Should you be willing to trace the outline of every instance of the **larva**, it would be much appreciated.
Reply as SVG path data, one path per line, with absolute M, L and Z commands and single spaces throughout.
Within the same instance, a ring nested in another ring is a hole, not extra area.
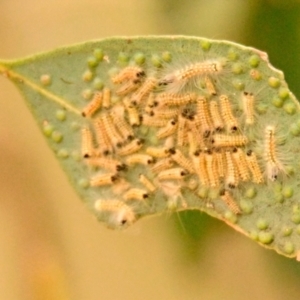
M 107 110 L 111 105 L 111 90 L 109 88 L 105 87 L 103 90 L 103 94 L 102 107 L 106 108 Z
M 155 173 L 159 173 L 164 170 L 172 168 L 174 164 L 173 160 L 170 158 L 163 158 L 165 159 L 161 159 L 154 164 L 151 169 L 151 171 Z
M 227 192 L 225 189 L 220 192 L 220 196 L 221 198 L 229 208 L 234 214 L 241 214 L 241 210 L 240 208 L 231 195 L 228 190 Z
M 160 139 L 165 138 L 175 133 L 178 126 L 177 120 L 176 119 L 172 119 L 170 120 L 169 120 L 166 126 L 158 130 L 158 132 L 156 134 L 157 138 Z
M 274 181 L 276 180 L 280 171 L 284 171 L 283 165 L 282 164 L 278 158 L 278 156 L 276 148 L 275 131 L 275 127 L 270 125 L 265 127 L 265 148 L 264 146 L 265 153 L 264 153 L 266 164 L 266 170 L 267 176 L 269 180 Z
M 173 168 L 161 171 L 160 173 L 159 171 L 157 178 L 160 180 L 175 180 L 182 179 L 189 173 L 184 169 L 179 167 L 177 168 Z
M 130 103 L 130 99 L 127 97 L 126 96 L 123 100 L 123 103 L 128 114 L 129 124 L 132 126 L 139 126 L 141 122 L 141 119 L 139 114 L 137 108 L 131 105 Z
M 219 97 L 221 106 L 221 111 L 222 117 L 226 126 L 229 131 L 234 132 L 238 130 L 238 122 L 236 118 L 234 116 L 232 112 L 231 105 L 229 99 L 226 95 L 222 95 Z
M 171 158 L 180 166 L 185 169 L 190 173 L 195 173 L 195 170 L 191 161 L 183 155 L 183 154 L 179 149 L 175 149 L 173 148 L 171 149 L 170 150 Z
M 142 139 L 134 139 L 134 140 L 130 142 L 126 145 L 121 147 L 117 152 L 119 155 L 124 156 L 129 155 L 136 152 L 142 148 L 143 144 L 144 143 Z
M 116 129 L 109 114 L 105 114 L 103 115 L 102 116 L 102 120 L 106 133 L 114 147 L 120 148 L 122 145 L 124 140 L 117 130 Z
M 169 74 L 168 74 L 159 81 L 160 86 L 161 85 L 170 85 L 170 84 L 174 86 L 176 84 L 179 88 L 179 89 L 183 88 L 187 81 L 198 76 L 209 74 L 216 74 L 221 72 L 223 68 L 223 67 L 220 61 L 214 60 L 209 60 L 211 61 L 207 61 L 199 62 L 185 66 L 184 68 L 177 70 Z
M 146 152 L 147 154 L 156 158 L 164 158 L 168 156 L 169 156 L 169 149 L 166 147 L 155 147 L 151 146 L 146 148 Z
M 111 116 L 115 126 L 117 127 L 124 140 L 132 140 L 134 137 L 134 132 L 132 128 L 127 122 L 127 121 L 115 113 L 111 113 Z
M 194 166 L 194 168 L 197 174 L 202 185 L 207 186 L 209 186 L 209 178 L 207 173 L 207 169 L 205 156 L 203 152 L 198 151 L 193 155 L 192 159 Z
M 178 113 L 179 112 L 177 108 L 164 108 L 162 109 L 153 109 L 148 111 L 149 115 L 152 115 L 157 118 L 169 119 L 177 117 Z
M 108 213 L 111 215 L 108 219 L 108 226 L 112 228 L 124 227 L 126 225 L 130 225 L 136 221 L 136 217 L 134 212 L 130 206 L 119 200 L 112 199 L 110 200 L 97 200 L 94 205 L 95 209 L 101 213 Z
M 226 174 L 225 181 L 226 185 L 230 188 L 236 188 L 238 184 L 238 176 L 236 168 L 233 160 L 232 155 L 230 151 L 225 151 L 226 165 Z
M 254 97 L 252 93 L 244 92 L 243 91 L 242 98 L 243 105 L 243 109 L 245 116 L 245 122 L 247 125 L 251 125 L 254 124 Z
M 205 84 L 209 94 L 213 96 L 217 94 L 215 87 L 212 81 L 209 76 L 205 76 L 204 78 Z
M 188 131 L 187 133 L 189 149 L 189 155 L 191 158 L 198 149 L 198 145 L 199 146 L 196 139 L 191 131 Z
M 162 93 L 157 97 L 157 101 L 159 104 L 159 106 L 180 106 L 195 102 L 197 97 L 195 93 L 176 94 L 172 93 Z
M 153 157 L 149 155 L 145 154 L 132 154 L 126 158 L 126 164 L 131 165 L 137 164 L 148 165 L 153 164 L 155 161 Z
M 199 128 L 200 123 L 195 121 L 197 120 L 189 120 L 187 121 L 188 127 L 191 131 L 194 137 L 194 140 L 197 145 L 197 148 L 205 148 L 205 145 L 204 138 L 203 134 L 199 134 L 201 133 L 201 128 Z
M 132 200 L 140 200 L 140 201 L 144 200 L 149 197 L 148 193 L 145 190 L 136 188 L 132 188 L 125 192 L 124 196 L 123 194 L 123 198 L 125 201 Z
M 124 171 L 128 168 L 127 167 L 125 164 L 118 160 L 109 158 L 107 157 L 98 157 L 94 158 L 91 158 L 87 160 L 88 165 L 95 166 L 97 166 L 106 170 L 109 170 L 115 172 Z
M 131 102 L 133 105 L 137 105 L 154 90 L 157 85 L 157 79 L 154 77 L 151 77 L 147 78 L 140 88 L 133 94 L 131 98 Z
M 100 174 L 96 175 L 90 179 L 90 185 L 93 187 L 98 186 L 111 185 L 118 180 L 118 175 L 117 175 L 113 173 L 107 173 L 103 174 Z
M 202 134 L 205 138 L 209 136 L 212 129 L 212 125 L 211 118 L 209 112 L 207 101 L 205 97 L 201 96 L 197 98 L 197 110 L 196 119 L 199 123 L 201 127 L 200 128 Z
M 128 81 L 126 82 L 116 90 L 116 95 L 121 96 L 125 96 L 137 90 L 140 86 L 141 81 L 139 80 L 131 80 L 133 81 Z
M 81 134 L 82 140 L 81 147 L 82 157 L 87 158 L 91 157 L 93 154 L 94 150 L 93 146 L 93 142 L 92 133 L 90 129 L 86 127 L 85 127 L 81 129 Z
M 94 126 L 97 138 L 98 143 L 98 147 L 101 155 L 107 155 L 114 150 L 113 149 L 113 148 L 109 138 L 105 130 L 105 128 L 101 118 L 97 118 L 94 122 Z
M 210 101 L 209 106 L 210 114 L 212 118 L 211 118 L 213 125 L 215 131 L 220 131 L 224 128 L 224 124 L 220 114 L 217 102 L 215 100 L 211 100 L 213 101 Z
M 177 138 L 177 145 L 179 146 L 183 146 L 184 144 L 184 140 L 186 125 L 186 119 L 180 114 L 178 117 L 178 121 Z
M 142 121 L 143 125 L 149 126 L 152 127 L 163 127 L 167 125 L 168 121 L 168 120 L 160 118 L 158 118 L 144 114 L 142 117 Z
M 262 173 L 255 154 L 252 150 L 248 150 L 246 154 L 246 159 L 248 167 L 252 174 L 252 179 L 254 183 L 263 183 L 264 181 Z
M 102 102 L 103 96 L 102 92 L 95 92 L 95 93 L 91 101 L 86 105 L 82 111 L 82 116 L 85 117 L 90 117 L 99 109 L 100 109 Z
M 225 177 L 226 167 L 225 159 L 223 151 L 219 149 L 217 149 L 214 151 L 214 155 L 216 159 L 217 163 L 217 167 L 218 173 L 220 178 L 224 178 Z
M 211 151 L 206 151 L 204 155 L 205 157 L 206 168 L 209 181 L 209 185 L 212 187 L 218 187 L 219 185 L 219 176 L 217 166 L 217 162 L 215 159 L 215 157 Z
M 139 178 L 140 183 L 142 183 L 146 189 L 150 191 L 150 192 L 154 192 L 156 189 L 156 187 L 145 175 L 141 174 L 140 173 Z
M 238 173 L 242 181 L 248 181 L 250 178 L 250 176 L 247 163 L 244 152 L 239 148 L 234 148 L 232 154 L 233 159 L 235 163 Z
M 220 134 L 216 134 L 212 136 L 211 142 L 214 147 L 220 148 L 223 147 L 235 147 L 244 146 L 248 143 L 248 139 L 246 136 L 242 135 L 234 135 Z
M 145 75 L 145 73 L 142 68 L 135 66 L 128 66 L 120 71 L 118 74 L 114 75 L 111 79 L 114 84 L 120 84 L 126 81 L 132 81 L 143 78 Z

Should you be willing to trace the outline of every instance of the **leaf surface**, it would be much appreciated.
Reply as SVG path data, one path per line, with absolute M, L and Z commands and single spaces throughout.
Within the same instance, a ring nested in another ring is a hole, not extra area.
M 299 158 L 300 115 L 298 102 L 289 90 L 282 73 L 269 64 L 267 54 L 255 49 L 225 41 L 217 41 L 192 37 L 171 36 L 167 37 L 137 37 L 111 38 L 63 48 L 15 61 L 1 61 L 0 72 L 15 83 L 25 98 L 44 135 L 80 197 L 97 218 L 111 228 L 123 228 L 146 216 L 177 210 L 197 209 L 221 220 L 266 247 L 274 249 L 285 256 L 294 257 L 300 252 Z

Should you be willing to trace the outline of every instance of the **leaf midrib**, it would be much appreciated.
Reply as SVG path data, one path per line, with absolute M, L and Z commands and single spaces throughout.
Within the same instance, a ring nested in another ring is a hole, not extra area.
M 0 63 L 0 74 L 1 74 L 5 77 L 20 84 L 22 83 L 28 86 L 28 87 L 44 96 L 48 99 L 57 103 L 66 109 L 78 115 L 81 115 L 81 111 L 76 108 L 70 104 L 69 104 L 67 100 L 58 96 L 54 94 L 42 87 L 33 82 L 27 78 L 16 72 L 12 70 L 6 65 Z

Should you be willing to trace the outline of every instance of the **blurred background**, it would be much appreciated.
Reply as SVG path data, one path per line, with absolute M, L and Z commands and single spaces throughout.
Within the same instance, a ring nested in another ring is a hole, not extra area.
M 142 220 L 124 232 L 114 232 L 99 224 L 80 202 L 45 142 L 17 89 L 4 78 L 0 78 L 0 300 L 103 300 L 204 299 L 208 300 L 263 299 L 300 299 L 300 263 L 264 249 L 220 222 L 198 212 L 164 215 Z M 0 0 L 0 58 L 5 59 L 17 58 L 65 45 L 116 35 L 181 34 L 200 36 L 218 39 L 226 39 L 252 46 L 268 52 L 273 65 L 284 71 L 291 90 L 300 98 L 300 2 L 295 0 L 142 0 L 63 0 L 28 0 L 21 2 L 17 0 Z

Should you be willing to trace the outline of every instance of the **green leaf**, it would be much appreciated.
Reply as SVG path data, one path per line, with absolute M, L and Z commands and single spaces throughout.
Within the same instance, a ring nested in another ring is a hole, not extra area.
M 300 121 L 299 104 L 288 88 L 282 73 L 269 64 L 267 54 L 255 49 L 225 41 L 216 41 L 192 37 L 171 36 L 167 37 L 138 37 L 112 38 L 59 49 L 21 60 L 0 62 L 0 72 L 16 84 L 24 96 L 39 126 L 78 194 L 97 218 L 111 228 L 123 228 L 143 217 L 165 212 L 197 209 L 221 220 L 265 247 L 271 248 L 288 257 L 296 257 L 300 250 L 299 153 Z

